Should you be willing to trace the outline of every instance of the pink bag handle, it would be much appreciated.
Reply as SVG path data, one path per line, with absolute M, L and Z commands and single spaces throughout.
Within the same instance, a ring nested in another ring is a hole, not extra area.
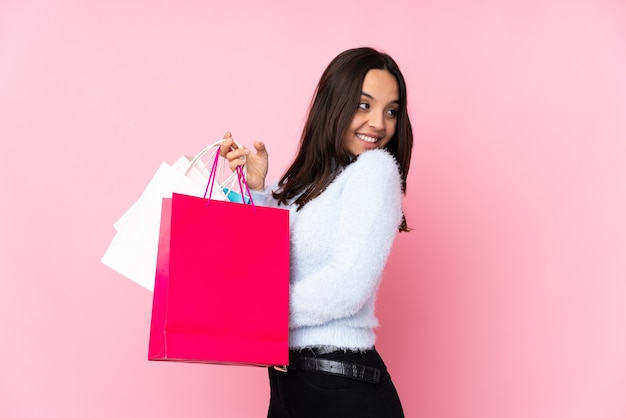
M 223 143 L 223 139 L 206 147 L 199 152 L 192 158 L 186 171 L 184 172 L 186 177 L 196 164 L 200 163 L 202 167 L 206 168 L 210 162 L 204 163 L 202 162 L 202 158 L 212 150 L 214 151 L 210 154 L 210 158 L 215 156 L 215 153 L 219 152 L 219 146 Z M 233 184 L 236 178 L 236 174 L 234 171 L 231 176 L 230 176 L 220 184 L 222 185 L 227 184 Z M 223 170 L 223 162 L 221 159 L 217 170 Z M 235 145 L 240 146 L 239 144 L 235 143 Z M 228 188 L 230 189 L 232 186 Z
M 242 197 L 243 204 L 245 204 L 245 200 L 246 196 L 250 199 L 250 203 L 254 208 L 255 206 L 249 187 L 245 178 L 245 175 L 241 166 L 238 166 L 236 169 L 237 178 Z M 212 194 L 213 188 L 217 174 L 218 163 L 220 156 L 219 148 L 215 153 L 214 161 L 213 162 L 208 180 L 207 186 L 205 190 L 204 197 L 206 200 L 208 192 L 209 198 L 206 205 L 210 202 Z M 213 144 L 220 146 L 223 140 Z
M 247 197 L 250 199 L 250 203 L 254 208 L 255 206 L 249 187 L 242 168 L 241 166 L 238 166 L 236 170 L 238 175 L 237 175 L 242 196 L 242 203 L 246 204 L 245 203 L 245 199 L 246 195 L 242 186 L 242 184 L 245 185 L 245 189 L 247 193 Z
M 192 168 L 193 168 L 196 163 L 201 162 L 201 158 L 206 154 L 213 149 L 217 150 L 214 152 L 218 152 L 218 149 L 215 149 L 224 141 L 222 140 L 214 143 L 206 147 L 196 154 L 190 162 L 187 170 L 185 173 L 186 176 Z M 207 164 L 203 164 L 204 166 L 208 165 L 208 162 Z

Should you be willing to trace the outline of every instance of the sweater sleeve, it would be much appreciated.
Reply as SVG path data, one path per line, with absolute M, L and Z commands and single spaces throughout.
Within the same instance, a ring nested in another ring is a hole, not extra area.
M 332 255 L 322 267 L 291 285 L 290 292 L 290 324 L 291 328 L 320 325 L 330 321 L 350 317 L 358 312 L 377 290 L 385 265 L 402 218 L 401 199 L 402 201 L 401 182 L 398 167 L 394 158 L 384 150 L 372 150 L 361 154 L 355 162 L 347 168 L 343 174 L 348 175 L 340 199 L 336 204 L 340 206 L 338 228 L 332 249 Z
M 268 207 L 276 207 L 278 202 L 274 199 L 272 195 L 272 191 L 276 188 L 278 182 L 273 182 L 262 190 L 250 190 L 251 197 L 255 205 L 263 206 Z

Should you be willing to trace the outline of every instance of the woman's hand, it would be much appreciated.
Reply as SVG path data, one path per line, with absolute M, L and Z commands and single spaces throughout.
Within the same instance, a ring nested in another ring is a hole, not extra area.
M 237 167 L 246 165 L 246 178 L 248 186 L 251 190 L 263 190 L 265 187 L 265 180 L 268 170 L 268 155 L 264 143 L 257 141 L 253 143 L 256 153 L 252 153 L 245 147 L 238 148 L 234 141 L 230 132 L 226 132 L 223 138 L 225 140 L 220 147 L 220 155 L 229 161 L 229 167 L 234 171 Z

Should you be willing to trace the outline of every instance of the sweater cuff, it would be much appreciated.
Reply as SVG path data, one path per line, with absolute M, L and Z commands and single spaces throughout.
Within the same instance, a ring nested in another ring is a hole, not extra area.
M 255 204 L 262 206 L 267 206 L 269 201 L 272 197 L 272 192 L 270 187 L 266 186 L 263 190 L 250 190 L 251 196 Z

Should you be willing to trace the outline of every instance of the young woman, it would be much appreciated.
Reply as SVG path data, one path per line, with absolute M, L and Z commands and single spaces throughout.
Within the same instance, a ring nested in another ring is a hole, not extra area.
M 233 149 L 232 136 L 227 132 L 221 151 L 232 169 L 246 164 L 248 184 L 257 205 L 287 207 L 290 211 L 291 262 L 290 299 L 290 365 L 285 368 L 269 368 L 271 397 L 268 418 L 289 417 L 403 417 L 402 406 L 385 364 L 375 349 L 375 329 L 378 325 L 374 310 L 376 295 L 392 244 L 398 231 L 408 231 L 401 205 L 410 163 L 413 137 L 408 113 L 405 80 L 392 57 L 370 48 L 356 48 L 340 53 L 327 67 L 318 84 L 295 159 L 279 181 L 266 188 L 265 179 L 268 169 L 268 154 L 262 142 L 254 142 L 255 153 L 246 148 Z

